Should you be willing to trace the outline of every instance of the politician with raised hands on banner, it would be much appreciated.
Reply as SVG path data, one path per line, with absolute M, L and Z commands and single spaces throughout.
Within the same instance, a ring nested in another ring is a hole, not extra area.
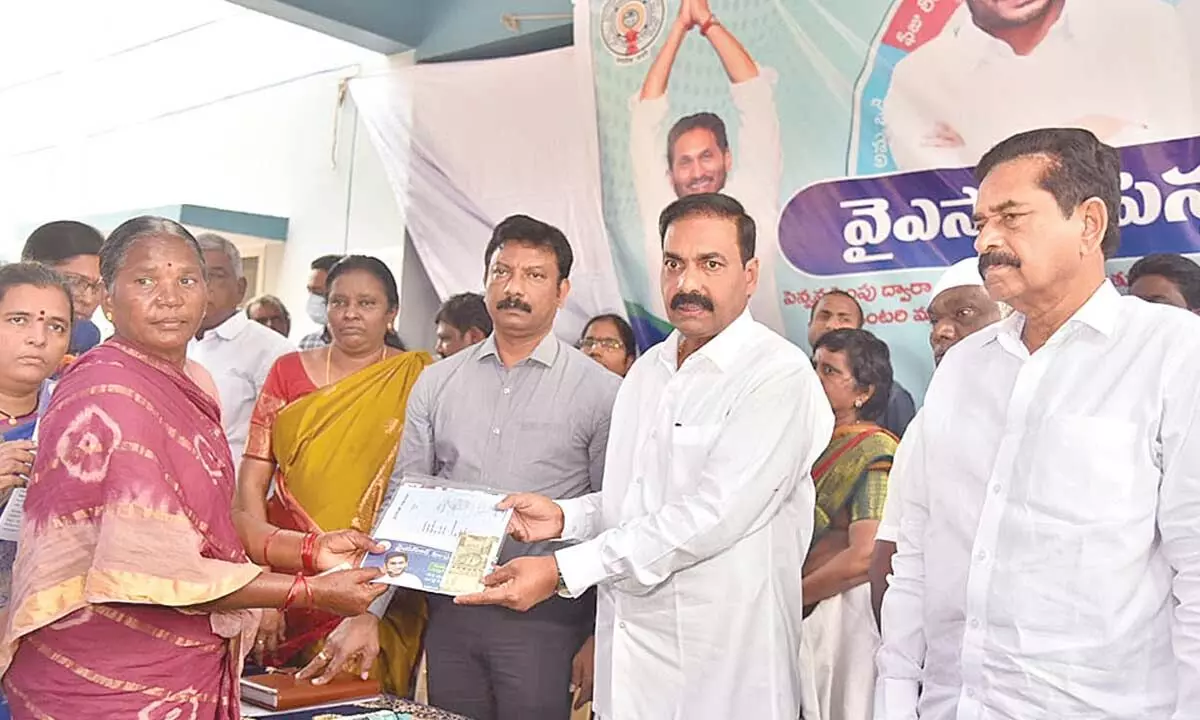
M 554 539 L 580 541 L 549 556 L 516 558 L 488 577 L 484 592 L 457 597 L 459 604 L 494 604 L 524 611 L 558 593 L 576 598 L 593 585 L 598 588 L 594 706 L 597 715 L 608 720 L 720 717 L 793 720 L 800 715 L 799 644 L 803 605 L 800 571 L 812 532 L 815 502 L 809 468 L 832 437 L 832 412 L 808 358 L 798 348 L 751 318 L 746 305 L 756 286 L 755 224 L 737 201 L 717 193 L 682 197 L 663 211 L 659 226 L 663 243 L 662 294 L 675 332 L 636 361 L 617 394 L 612 416 L 603 492 L 556 502 L 536 494 L 513 494 L 501 505 L 515 510 L 509 532 L 523 542 Z

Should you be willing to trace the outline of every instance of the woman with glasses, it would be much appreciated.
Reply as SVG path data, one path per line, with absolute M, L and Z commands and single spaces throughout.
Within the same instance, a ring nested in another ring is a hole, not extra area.
M 624 377 L 632 366 L 636 358 L 636 348 L 633 329 L 625 319 L 616 314 L 604 314 L 592 318 L 584 329 L 579 345 L 581 351 L 617 375 Z
M 47 223 L 36 229 L 28 238 L 22 252 L 22 261 L 39 262 L 56 270 L 65 280 L 70 291 L 74 309 L 74 319 L 65 364 L 100 342 L 100 330 L 91 320 L 101 300 L 102 283 L 100 279 L 100 251 L 104 238 L 98 230 L 81 222 L 64 220 Z

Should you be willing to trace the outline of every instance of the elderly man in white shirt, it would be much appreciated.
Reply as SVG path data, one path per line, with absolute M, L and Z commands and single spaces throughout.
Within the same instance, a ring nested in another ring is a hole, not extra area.
M 1031 0 L 1019 3 L 1008 0 L 965 0 L 940 34 L 897 63 L 884 107 L 887 137 L 896 165 L 903 170 L 968 166 L 1001 139 L 1032 127 L 1086 127 L 1107 143 L 1120 146 L 1184 137 L 1200 129 L 1192 98 L 1198 79 L 1189 58 L 1187 29 L 1177 9 L 1165 0 Z
M 746 307 L 756 281 L 754 224 L 737 201 L 720 194 L 683 197 L 665 209 L 662 290 L 675 332 L 636 361 L 620 389 L 613 410 L 603 492 L 556 503 L 536 494 L 513 495 L 500 506 L 515 508 L 510 530 L 518 540 L 555 539 L 583 541 L 547 557 L 514 559 L 487 579 L 484 593 L 457 598 L 460 603 L 495 603 L 523 611 L 557 592 L 575 597 L 597 585 L 595 712 L 605 720 L 658 720 L 737 717 L 759 720 L 796 720 L 800 710 L 799 644 L 803 605 L 800 573 L 813 528 L 814 492 L 809 469 L 832 435 L 833 414 L 804 352 L 752 319 Z
M 1105 276 L 1105 261 L 1119 246 L 1119 156 L 1083 129 L 1057 129 L 1026 132 L 998 144 L 978 165 L 977 249 L 988 292 L 1018 312 L 962 341 L 946 354 L 931 383 L 924 408 L 909 430 L 903 504 L 893 581 L 883 603 L 883 646 L 879 652 L 876 716 L 885 720 L 972 718 L 1166 720 L 1200 717 L 1200 393 L 1200 318 L 1186 311 L 1120 296 Z
M 1002 307 L 988 295 L 978 268 L 978 258 L 971 257 L 953 264 L 942 274 L 932 291 L 928 312 L 930 319 L 930 343 L 935 364 L 939 365 L 946 352 L 963 339 L 1001 319 Z M 870 577 L 873 612 L 878 623 L 899 530 L 899 516 L 903 491 L 903 478 L 907 465 L 908 445 L 902 441 L 896 453 L 888 480 L 888 490 L 882 518 L 876 532 Z
M 778 229 L 782 157 L 779 121 L 773 93 L 778 74 L 771 68 L 760 68 L 731 32 L 720 23 L 708 7 L 708 0 L 681 0 L 679 14 L 649 70 L 639 93 L 630 100 L 630 153 L 643 229 L 643 253 L 648 266 L 647 283 L 650 309 L 659 319 L 667 316 L 657 284 L 661 254 L 659 215 L 676 198 L 703 193 L 723 193 L 741 201 L 755 220 L 758 228 L 759 283 L 751 305 L 756 319 L 777 332 L 784 332 L 780 297 L 776 289 L 775 271 L 779 254 Z M 730 91 L 740 123 L 737 153 L 730 151 L 725 121 L 712 112 L 697 113 L 680 119 L 662 136 L 669 111 L 668 84 L 676 56 L 687 34 L 695 28 L 714 47 L 730 81 Z
M 209 302 L 198 336 L 189 343 L 188 357 L 206 368 L 212 376 L 218 391 L 222 415 L 222 424 L 235 461 L 240 461 L 248 435 L 250 420 L 254 405 L 275 359 L 296 349 L 286 338 L 249 318 L 237 309 L 247 290 L 240 253 L 232 242 L 216 234 L 206 233 L 197 237 L 204 254 L 208 278 Z

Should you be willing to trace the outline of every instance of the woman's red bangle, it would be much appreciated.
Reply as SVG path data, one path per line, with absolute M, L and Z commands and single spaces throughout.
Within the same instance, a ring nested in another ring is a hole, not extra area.
M 289 609 L 293 604 L 298 593 L 298 589 L 302 583 L 306 586 L 307 584 L 303 573 L 297 573 L 282 605 L 281 609 L 285 611 Z M 309 592 L 311 596 L 311 589 Z
M 265 538 L 263 553 L 263 561 L 266 566 L 271 566 L 271 562 L 269 556 L 269 548 L 272 541 L 277 534 L 283 530 L 277 527 Z
M 317 574 L 316 559 L 316 550 L 318 537 L 318 533 L 313 532 L 306 534 L 302 542 L 301 553 L 302 568 L 309 574 Z

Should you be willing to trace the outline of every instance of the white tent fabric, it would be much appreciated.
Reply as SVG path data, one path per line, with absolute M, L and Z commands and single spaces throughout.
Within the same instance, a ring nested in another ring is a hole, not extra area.
M 569 342 L 577 339 L 588 317 L 605 312 L 624 313 L 602 216 L 596 120 L 591 80 L 581 76 L 589 70 L 577 63 L 573 47 L 499 60 L 409 66 L 351 80 L 350 92 L 387 171 L 415 247 L 437 293 L 443 299 L 457 292 L 480 290 L 483 285 L 485 248 L 494 225 L 510 214 L 524 213 L 559 227 L 568 237 L 575 255 L 570 298 L 556 325 L 556 334 Z

